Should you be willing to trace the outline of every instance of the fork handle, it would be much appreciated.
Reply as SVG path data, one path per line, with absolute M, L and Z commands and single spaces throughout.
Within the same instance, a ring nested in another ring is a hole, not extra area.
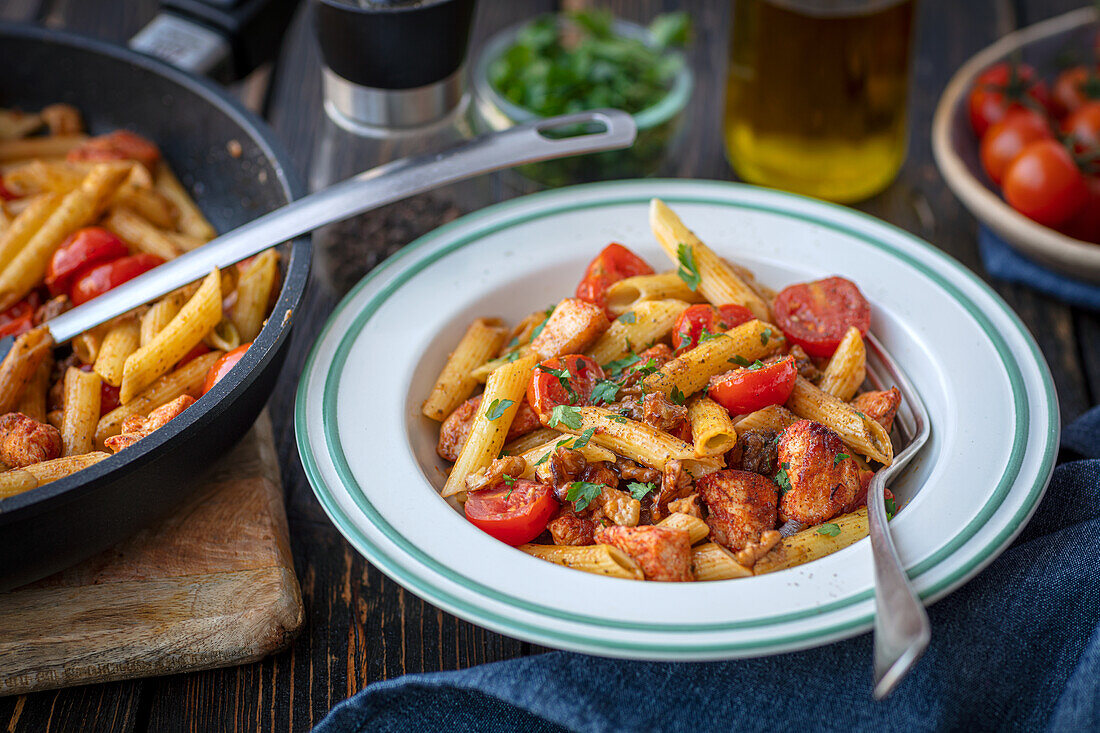
M 887 527 L 884 496 L 885 476 L 880 472 L 872 481 L 868 491 L 869 532 L 872 544 L 875 578 L 874 655 L 875 699 L 882 699 L 889 694 L 921 656 L 929 644 L 931 635 L 929 619 L 903 568 Z

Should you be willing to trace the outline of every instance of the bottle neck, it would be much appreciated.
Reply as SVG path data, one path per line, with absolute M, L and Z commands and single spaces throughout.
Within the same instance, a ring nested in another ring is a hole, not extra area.
M 326 111 L 344 118 L 336 122 L 373 128 L 395 129 L 419 127 L 433 123 L 449 115 L 462 101 L 465 90 L 465 69 L 460 66 L 454 73 L 435 83 L 408 89 L 383 89 L 357 85 L 340 76 L 327 67 L 323 68 L 323 86 Z

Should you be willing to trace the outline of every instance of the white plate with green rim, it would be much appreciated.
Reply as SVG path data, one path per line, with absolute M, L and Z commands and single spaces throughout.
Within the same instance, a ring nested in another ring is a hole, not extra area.
M 816 562 L 757 578 L 680 584 L 641 582 L 595 576 L 543 562 L 498 542 L 469 523 L 438 495 L 446 465 L 434 454 L 438 425 L 418 414 L 420 405 L 449 353 L 472 318 L 491 314 L 513 321 L 572 293 L 588 261 L 610 241 L 623 242 L 659 269 L 670 265 L 648 229 L 647 206 L 654 195 L 665 200 L 700 237 L 722 255 L 745 265 L 772 287 L 839 273 L 855 281 L 873 305 L 872 330 L 908 373 L 930 411 L 933 437 L 893 488 L 903 509 L 891 524 L 900 554 L 921 596 L 929 603 L 960 586 L 995 558 L 1027 522 L 1046 489 L 1055 459 L 1060 424 L 1051 375 L 1031 336 L 1001 299 L 969 271 L 930 245 L 890 225 L 849 209 L 774 191 L 723 182 L 676 180 L 638 180 L 570 187 L 513 200 L 464 217 L 419 239 L 373 271 L 338 306 L 309 357 L 296 397 L 296 430 L 300 454 L 317 497 L 341 533 L 370 561 L 413 593 L 460 617 L 502 633 L 545 645 L 609 656 L 685 660 L 754 656 L 815 646 L 869 630 L 873 613 L 871 548 L 866 539 Z

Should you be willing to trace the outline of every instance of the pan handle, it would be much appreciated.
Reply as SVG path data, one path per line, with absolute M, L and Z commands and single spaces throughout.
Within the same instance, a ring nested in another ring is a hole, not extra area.
M 84 331 L 209 274 L 213 269 L 226 267 L 297 236 L 430 189 L 508 167 L 586 153 L 630 147 L 637 131 L 631 115 L 618 110 L 604 109 L 545 119 L 481 136 L 437 153 L 415 155 L 374 168 L 268 213 L 51 320 L 47 324 L 55 341 L 61 344 Z
M 184 70 L 209 76 L 225 84 L 243 78 L 260 65 L 274 58 L 299 0 L 161 0 L 161 9 L 157 16 L 129 41 L 131 48 L 162 59 Z

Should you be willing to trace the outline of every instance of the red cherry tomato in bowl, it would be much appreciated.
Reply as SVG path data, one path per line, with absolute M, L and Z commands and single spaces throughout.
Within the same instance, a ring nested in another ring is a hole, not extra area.
M 1064 224 L 1079 211 L 1089 197 L 1084 178 L 1071 155 L 1062 144 L 1054 140 L 1040 140 L 1028 144 L 1005 171 L 1003 190 L 1006 201 L 1019 212 L 1043 225 L 1056 228 Z
M 733 304 L 724 304 L 717 307 L 707 304 L 697 304 L 691 306 L 684 311 L 675 323 L 672 338 L 676 352 L 681 353 L 699 344 L 699 340 L 703 333 L 714 334 L 723 332 L 756 318 L 752 312 L 744 306 Z
M 154 255 L 143 253 L 119 258 L 111 262 L 99 265 L 81 274 L 74 282 L 69 294 L 74 306 L 78 306 L 103 294 L 165 262 L 163 259 Z
M 1025 109 L 1009 110 L 1003 119 L 990 127 L 981 139 L 980 154 L 983 167 L 989 177 L 995 184 L 1000 185 L 1006 169 L 1026 145 L 1037 140 L 1053 138 L 1047 119 L 1033 110 Z
M 1100 177 L 1094 176 L 1089 176 L 1085 178 L 1088 191 L 1088 197 L 1085 204 L 1059 230 L 1067 235 L 1084 241 L 1100 244 Z
M 839 277 L 831 277 L 816 281 L 793 285 L 786 288 L 775 297 L 773 308 L 777 324 L 791 343 L 799 344 L 810 356 L 827 357 L 833 354 L 849 328 L 854 326 L 864 335 L 870 326 L 870 306 L 856 285 L 847 279 Z
M 1091 101 L 1079 107 L 1063 121 L 1062 130 L 1075 150 L 1079 152 L 1089 152 L 1096 153 L 1100 152 L 1100 101 Z
M 576 297 L 604 308 L 608 316 L 613 315 L 607 310 L 606 297 L 606 290 L 612 284 L 628 277 L 653 274 L 654 270 L 643 260 L 626 247 L 616 243 L 607 245 L 590 263 L 583 278 L 576 290 Z
M 751 413 L 769 406 L 785 403 L 792 392 L 798 373 L 793 356 L 787 356 L 767 364 L 736 369 L 712 378 L 708 392 L 709 397 L 726 408 L 731 415 Z
M 492 488 L 469 492 L 464 510 L 469 521 L 498 540 L 513 546 L 531 541 L 544 531 L 548 522 L 559 506 L 549 485 L 525 479 L 515 479 L 511 486 L 504 483 Z
M 970 93 L 968 101 L 970 120 L 975 132 L 980 138 L 991 125 L 1001 120 L 1010 109 L 1030 106 L 1038 110 L 1047 110 L 1050 104 L 1049 93 L 1046 85 L 1038 76 L 1034 68 L 1026 64 L 1011 64 L 1003 62 L 991 67 L 978 76 Z
M 1085 66 L 1079 66 L 1063 70 L 1057 77 L 1052 88 L 1052 108 L 1061 117 L 1072 113 L 1080 107 L 1090 101 L 1100 99 L 1100 77 L 1095 69 L 1091 69 Z
M 35 312 L 40 303 L 37 293 L 31 292 L 27 297 L 0 314 L 0 338 L 8 336 L 16 336 L 33 329 Z
M 48 265 L 45 281 L 51 295 L 55 296 L 68 292 L 72 283 L 79 275 L 97 265 L 113 261 L 128 255 L 129 251 L 125 244 L 114 234 L 100 227 L 87 227 L 76 231 L 67 238 L 53 254 Z
M 240 360 L 251 345 L 251 341 L 250 343 L 243 344 L 219 357 L 210 368 L 203 383 L 201 394 L 204 395 L 214 387 Z
M 566 355 L 545 360 L 534 368 L 527 392 L 528 402 L 544 424 L 549 424 L 554 407 L 558 405 L 569 405 L 580 406 L 589 404 L 595 383 L 605 378 L 602 368 L 590 357 L 582 355 Z

